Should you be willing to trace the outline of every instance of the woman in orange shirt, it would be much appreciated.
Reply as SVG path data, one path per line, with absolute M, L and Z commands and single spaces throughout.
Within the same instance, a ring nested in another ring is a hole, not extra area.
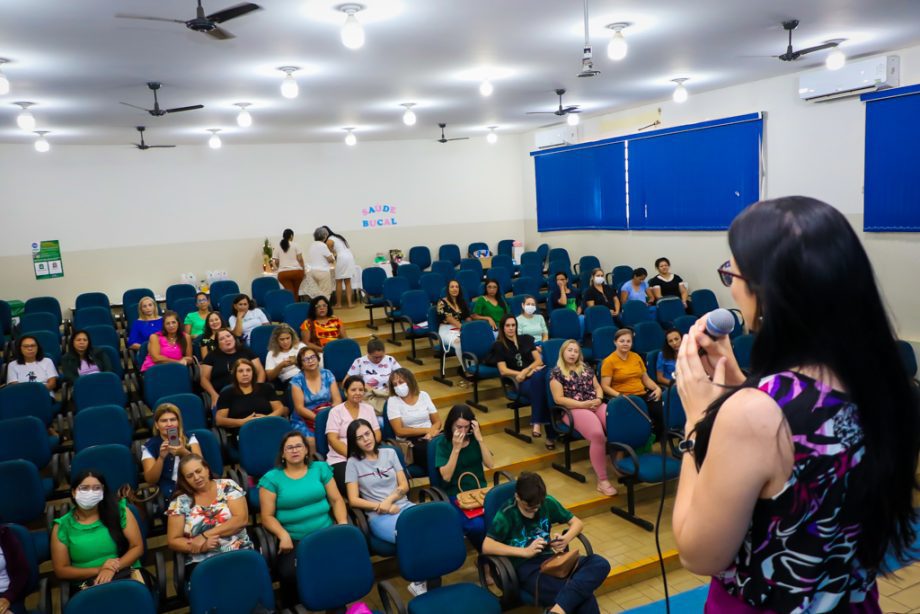
M 331 341 L 337 339 L 347 338 L 344 324 L 339 318 L 334 316 L 332 307 L 324 295 L 313 298 L 307 318 L 300 327 L 302 340 L 305 345 L 318 353 L 322 352 L 325 345 Z
M 623 328 L 618 330 L 615 336 L 616 350 L 603 361 L 601 368 L 601 388 L 606 396 L 613 398 L 623 395 L 634 395 L 642 398 L 647 404 L 655 432 L 660 438 L 664 431 L 661 401 L 661 390 L 658 384 L 648 375 L 644 361 L 640 355 L 631 351 L 633 343 L 634 331 L 628 328 Z

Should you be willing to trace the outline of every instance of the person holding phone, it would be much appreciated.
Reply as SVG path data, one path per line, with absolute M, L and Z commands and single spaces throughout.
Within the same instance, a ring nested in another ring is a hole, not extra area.
M 153 416 L 154 436 L 145 442 L 141 451 L 141 461 L 145 482 L 158 485 L 165 500 L 169 500 L 175 490 L 177 482 L 179 461 L 189 454 L 202 454 L 197 438 L 193 435 L 187 437 L 183 428 L 181 412 L 177 406 L 170 403 L 162 403 L 156 409 Z
M 286 324 L 279 324 L 273 331 L 269 340 L 268 349 L 264 366 L 268 380 L 274 383 L 276 389 L 283 390 L 294 376 L 299 373 L 296 358 L 301 348 L 306 347 L 298 340 L 294 329 Z

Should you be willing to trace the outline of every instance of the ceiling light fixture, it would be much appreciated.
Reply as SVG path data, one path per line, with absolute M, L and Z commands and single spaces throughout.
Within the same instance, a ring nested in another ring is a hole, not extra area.
M 844 52 L 837 46 L 828 55 L 825 62 L 827 69 L 832 71 L 841 69 L 846 65 L 847 58 Z M 839 39 L 832 41 L 828 41 L 838 45 L 845 39 Z
M 252 103 L 242 102 L 233 104 L 241 109 L 238 114 L 236 120 L 239 127 L 247 128 L 252 125 L 252 117 L 247 109 Z
M 296 98 L 299 94 L 299 87 L 297 82 L 292 75 L 301 69 L 295 66 L 282 66 L 277 69 L 287 74 L 283 80 L 281 86 L 281 93 L 285 98 L 292 99 Z
M 482 81 L 479 87 L 480 94 L 484 97 L 490 97 L 494 91 L 494 86 L 488 78 Z
M 10 91 L 10 83 L 8 79 L 5 75 L 2 70 L 2 65 L 11 61 L 5 58 L 0 58 L 0 95 L 7 95 Z
M 213 134 L 208 140 L 208 144 L 211 149 L 220 149 L 222 146 L 222 140 L 218 134 L 222 129 L 213 129 L 206 129 Z
M 33 131 L 38 135 L 38 139 L 34 142 L 34 147 L 37 152 L 44 153 L 48 152 L 50 149 L 50 143 L 46 140 L 45 135 L 51 131 L 41 130 L 39 131 Z
M 490 144 L 495 144 L 498 140 L 498 136 L 496 132 L 497 126 L 489 126 L 488 129 L 489 131 L 486 137 L 487 142 Z
M 688 98 L 688 92 L 684 84 L 690 78 L 677 78 L 670 80 L 677 84 L 673 92 L 672 97 L 674 101 L 679 104 L 686 102 Z
M 19 128 L 28 132 L 33 132 L 36 126 L 36 121 L 29 108 L 36 104 L 32 102 L 16 102 L 12 104 L 20 106 L 22 110 L 18 115 L 16 121 Z
M 356 135 L 354 133 L 355 127 L 348 127 L 343 129 L 347 131 L 345 139 L 345 144 L 348 146 L 352 146 L 356 145 L 357 141 Z
M 402 117 L 403 123 L 407 126 L 412 126 L 416 124 L 417 119 L 416 114 L 412 111 L 412 107 L 416 105 L 416 103 L 401 103 L 401 106 L 407 108 Z
M 568 125 L 573 127 L 579 125 L 580 121 L 580 116 L 576 113 L 566 113 L 566 122 Z
M 619 22 L 610 24 L 605 27 L 614 31 L 613 36 L 609 42 L 607 48 L 607 52 L 608 58 L 615 61 L 619 61 L 625 58 L 628 52 L 628 44 L 623 34 L 623 30 L 631 25 L 629 22 Z
M 365 43 L 365 35 L 363 27 L 356 17 L 356 14 L 366 8 L 364 5 L 353 3 L 339 5 L 336 9 L 348 15 L 347 16 L 340 32 L 342 44 L 347 48 L 354 50 L 360 49 Z

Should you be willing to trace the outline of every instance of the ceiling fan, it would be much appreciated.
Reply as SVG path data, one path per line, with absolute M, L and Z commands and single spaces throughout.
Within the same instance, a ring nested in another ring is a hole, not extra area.
M 162 85 L 158 82 L 148 82 L 147 85 L 149 89 L 153 91 L 154 97 L 154 105 L 153 109 L 149 109 L 128 103 L 122 101 L 120 104 L 144 111 L 155 117 L 160 117 L 169 113 L 173 113 L 201 109 L 205 107 L 202 104 L 189 106 L 165 109 L 161 108 L 158 102 L 157 92 Z
M 440 139 L 437 139 L 437 142 L 442 143 L 446 143 L 452 141 L 464 140 L 468 140 L 470 137 L 457 137 L 449 139 L 445 137 L 445 133 L 446 123 L 438 123 L 441 130 L 441 135 Z
M 147 150 L 151 148 L 173 148 L 177 146 L 173 145 L 149 145 L 145 143 L 144 136 L 145 126 L 137 126 L 136 129 L 139 133 L 140 137 L 140 143 L 133 143 L 133 146 L 140 150 Z
M 559 116 L 564 116 L 571 113 L 580 113 L 579 105 L 575 105 L 563 106 L 562 101 L 562 96 L 566 93 L 565 89 L 560 88 L 555 90 L 556 95 L 559 97 L 559 105 L 557 109 L 552 111 L 531 111 L 526 114 L 553 114 Z
M 796 18 L 782 23 L 783 28 L 788 32 L 788 45 L 785 53 L 775 56 L 782 61 L 789 62 L 797 60 L 807 54 L 831 48 L 836 48 L 840 44 L 841 40 L 830 40 L 820 45 L 794 51 L 792 43 L 792 33 L 798 26 L 800 22 Z
M 206 16 L 200 0 L 197 0 L 196 18 L 189 20 L 183 20 L 118 13 L 114 16 L 119 18 L 166 22 L 183 24 L 193 31 L 206 33 L 212 37 L 221 40 L 235 38 L 233 34 L 220 27 L 222 23 L 260 9 L 259 5 L 251 3 L 244 3 L 236 5 Z

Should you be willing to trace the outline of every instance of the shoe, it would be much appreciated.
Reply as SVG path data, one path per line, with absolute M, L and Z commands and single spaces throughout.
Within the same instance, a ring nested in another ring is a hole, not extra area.
M 610 485 L 604 487 L 598 484 L 596 490 L 600 493 L 606 496 L 615 496 L 619 493 L 614 486 Z
M 542 433 L 534 430 L 532 430 L 531 436 L 534 438 L 540 438 L 542 437 Z
M 423 594 L 427 592 L 427 582 L 411 582 L 408 586 L 408 590 L 414 596 L 418 596 Z
M 556 446 L 555 442 L 551 440 L 547 440 L 545 444 L 545 448 L 548 450 L 555 450 Z

